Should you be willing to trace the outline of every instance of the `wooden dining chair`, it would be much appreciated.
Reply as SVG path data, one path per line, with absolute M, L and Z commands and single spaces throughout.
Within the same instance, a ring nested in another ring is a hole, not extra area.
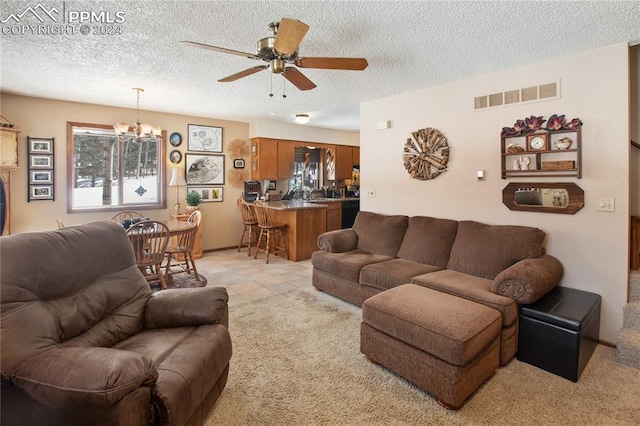
M 198 209 L 188 217 L 187 222 L 195 225 L 193 229 L 174 238 L 177 240 L 174 242 L 170 242 L 166 249 L 165 279 L 168 278 L 169 274 L 173 274 L 172 268 L 180 268 L 182 272 L 190 274 L 192 268 L 196 281 L 201 281 L 193 257 L 193 250 L 197 234 L 201 221 L 201 213 Z
M 258 227 L 260 231 L 255 253 L 254 258 L 257 258 L 260 249 L 266 253 L 266 263 L 269 263 L 269 256 L 273 247 L 275 254 L 279 255 L 283 250 L 287 259 L 289 258 L 285 240 L 284 229 L 288 226 L 283 223 L 274 222 L 271 217 L 269 210 L 263 202 L 259 201 L 255 201 L 253 206 L 258 222 Z M 262 242 L 264 236 L 264 246 L 260 247 Z
M 128 228 L 127 233 L 133 246 L 137 264 L 149 284 L 159 282 L 163 289 L 167 288 L 166 281 L 162 270 L 162 266 L 170 236 L 169 230 L 164 223 L 152 220 L 145 220 L 132 225 Z
M 122 225 L 122 221 L 126 219 L 130 220 L 135 219 L 144 219 L 144 215 L 136 211 L 128 210 L 124 210 L 126 211 L 121 211 L 115 214 L 110 220 L 118 223 Z
M 256 244 L 258 235 L 258 221 L 253 207 L 246 202 L 243 197 L 238 197 L 237 204 L 243 225 L 243 229 L 238 247 L 238 251 L 239 253 L 242 247 L 248 247 L 248 256 L 250 256 L 252 246 Z M 245 236 L 247 236 L 247 240 L 245 242 Z

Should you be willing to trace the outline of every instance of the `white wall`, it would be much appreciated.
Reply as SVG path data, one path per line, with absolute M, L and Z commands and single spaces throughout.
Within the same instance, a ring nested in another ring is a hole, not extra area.
M 566 269 L 561 285 L 597 293 L 603 296 L 600 339 L 613 344 L 622 325 L 622 309 L 627 297 L 628 253 L 629 102 L 628 47 L 624 43 L 598 50 L 369 102 L 361 105 L 361 209 L 389 214 L 424 215 L 457 219 L 469 219 L 494 224 L 528 225 L 542 228 L 548 235 L 546 245 L 548 253 L 560 259 Z M 500 179 L 500 133 L 502 128 L 531 115 L 548 117 L 555 113 L 583 120 L 583 178 L 523 178 L 516 181 L 574 181 L 585 191 L 585 207 L 574 215 L 566 215 L 511 211 L 502 204 L 501 189 L 515 179 L 505 180 Z M 426 127 L 436 127 L 447 137 L 450 147 L 449 170 L 432 181 L 421 181 L 410 178 L 402 163 L 403 146 L 411 132 Z M 476 112 L 472 110 L 474 96 L 525 87 L 561 78 L 561 99 L 494 108 Z M 615 213 L 596 212 L 598 197 L 615 197 Z M 390 120 L 393 126 L 386 130 L 376 130 L 376 122 Z M 476 182 L 477 170 L 486 170 L 486 182 Z M 367 191 L 375 191 L 376 198 L 367 198 Z

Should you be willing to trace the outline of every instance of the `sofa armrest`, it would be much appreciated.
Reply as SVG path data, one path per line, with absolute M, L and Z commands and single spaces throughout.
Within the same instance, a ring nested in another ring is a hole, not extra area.
M 149 329 L 195 326 L 210 324 L 220 324 L 228 326 L 228 295 L 225 287 L 205 287 L 201 288 L 162 290 L 154 293 L 148 302 L 145 313 L 144 328 Z
M 357 249 L 358 239 L 357 235 L 351 227 L 346 229 L 343 229 L 326 232 L 318 236 L 317 243 L 318 247 L 323 251 L 333 253 L 341 253 Z
M 520 261 L 503 271 L 494 279 L 491 291 L 504 296 L 510 297 L 520 304 L 529 304 L 534 302 L 543 296 L 556 286 L 562 278 L 564 270 L 562 265 L 559 260 L 549 255 L 544 255 L 537 258 L 525 259 Z
M 8 378 L 11 383 L 23 390 L 36 400 L 50 407 L 68 409 L 73 408 L 102 407 L 110 407 L 116 404 L 129 393 L 143 385 L 151 385 L 157 380 L 158 372 L 150 359 L 136 352 L 100 347 L 71 347 L 67 348 L 54 348 L 33 357 L 22 363 Z

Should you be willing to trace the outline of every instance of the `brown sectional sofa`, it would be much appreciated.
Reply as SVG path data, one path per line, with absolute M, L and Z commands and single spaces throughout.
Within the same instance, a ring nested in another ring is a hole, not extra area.
M 18 234 L 0 238 L 0 292 L 1 415 L 0 424 L 10 425 L 199 425 L 203 423 L 226 384 L 232 352 L 232 345 L 228 327 L 228 296 L 225 288 L 203 288 L 164 290 L 153 293 L 137 266 L 131 243 L 121 226 L 113 222 L 102 221 L 45 232 Z
M 360 306 L 366 299 L 378 293 L 406 283 L 416 284 L 470 300 L 495 309 L 501 313 L 502 327 L 500 334 L 500 364 L 504 365 L 517 353 L 518 305 L 533 303 L 558 284 L 563 274 L 562 264 L 554 257 L 544 254 L 545 233 L 539 229 L 530 227 L 489 225 L 471 221 L 461 221 L 419 216 L 386 215 L 360 211 L 352 228 L 327 232 L 318 237 L 318 246 L 322 250 L 312 253 L 313 286 Z

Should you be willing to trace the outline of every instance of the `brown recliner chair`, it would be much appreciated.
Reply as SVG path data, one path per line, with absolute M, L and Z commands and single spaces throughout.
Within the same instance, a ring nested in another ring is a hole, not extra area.
M 223 288 L 206 288 L 163 290 L 153 294 L 136 264 L 132 247 L 124 230 L 117 223 L 102 221 L 47 232 L 18 234 L 0 238 L 0 283 L 1 419 L 2 425 L 139 425 L 154 424 L 189 425 L 202 424 L 226 384 L 232 350 L 228 326 L 227 291 Z

